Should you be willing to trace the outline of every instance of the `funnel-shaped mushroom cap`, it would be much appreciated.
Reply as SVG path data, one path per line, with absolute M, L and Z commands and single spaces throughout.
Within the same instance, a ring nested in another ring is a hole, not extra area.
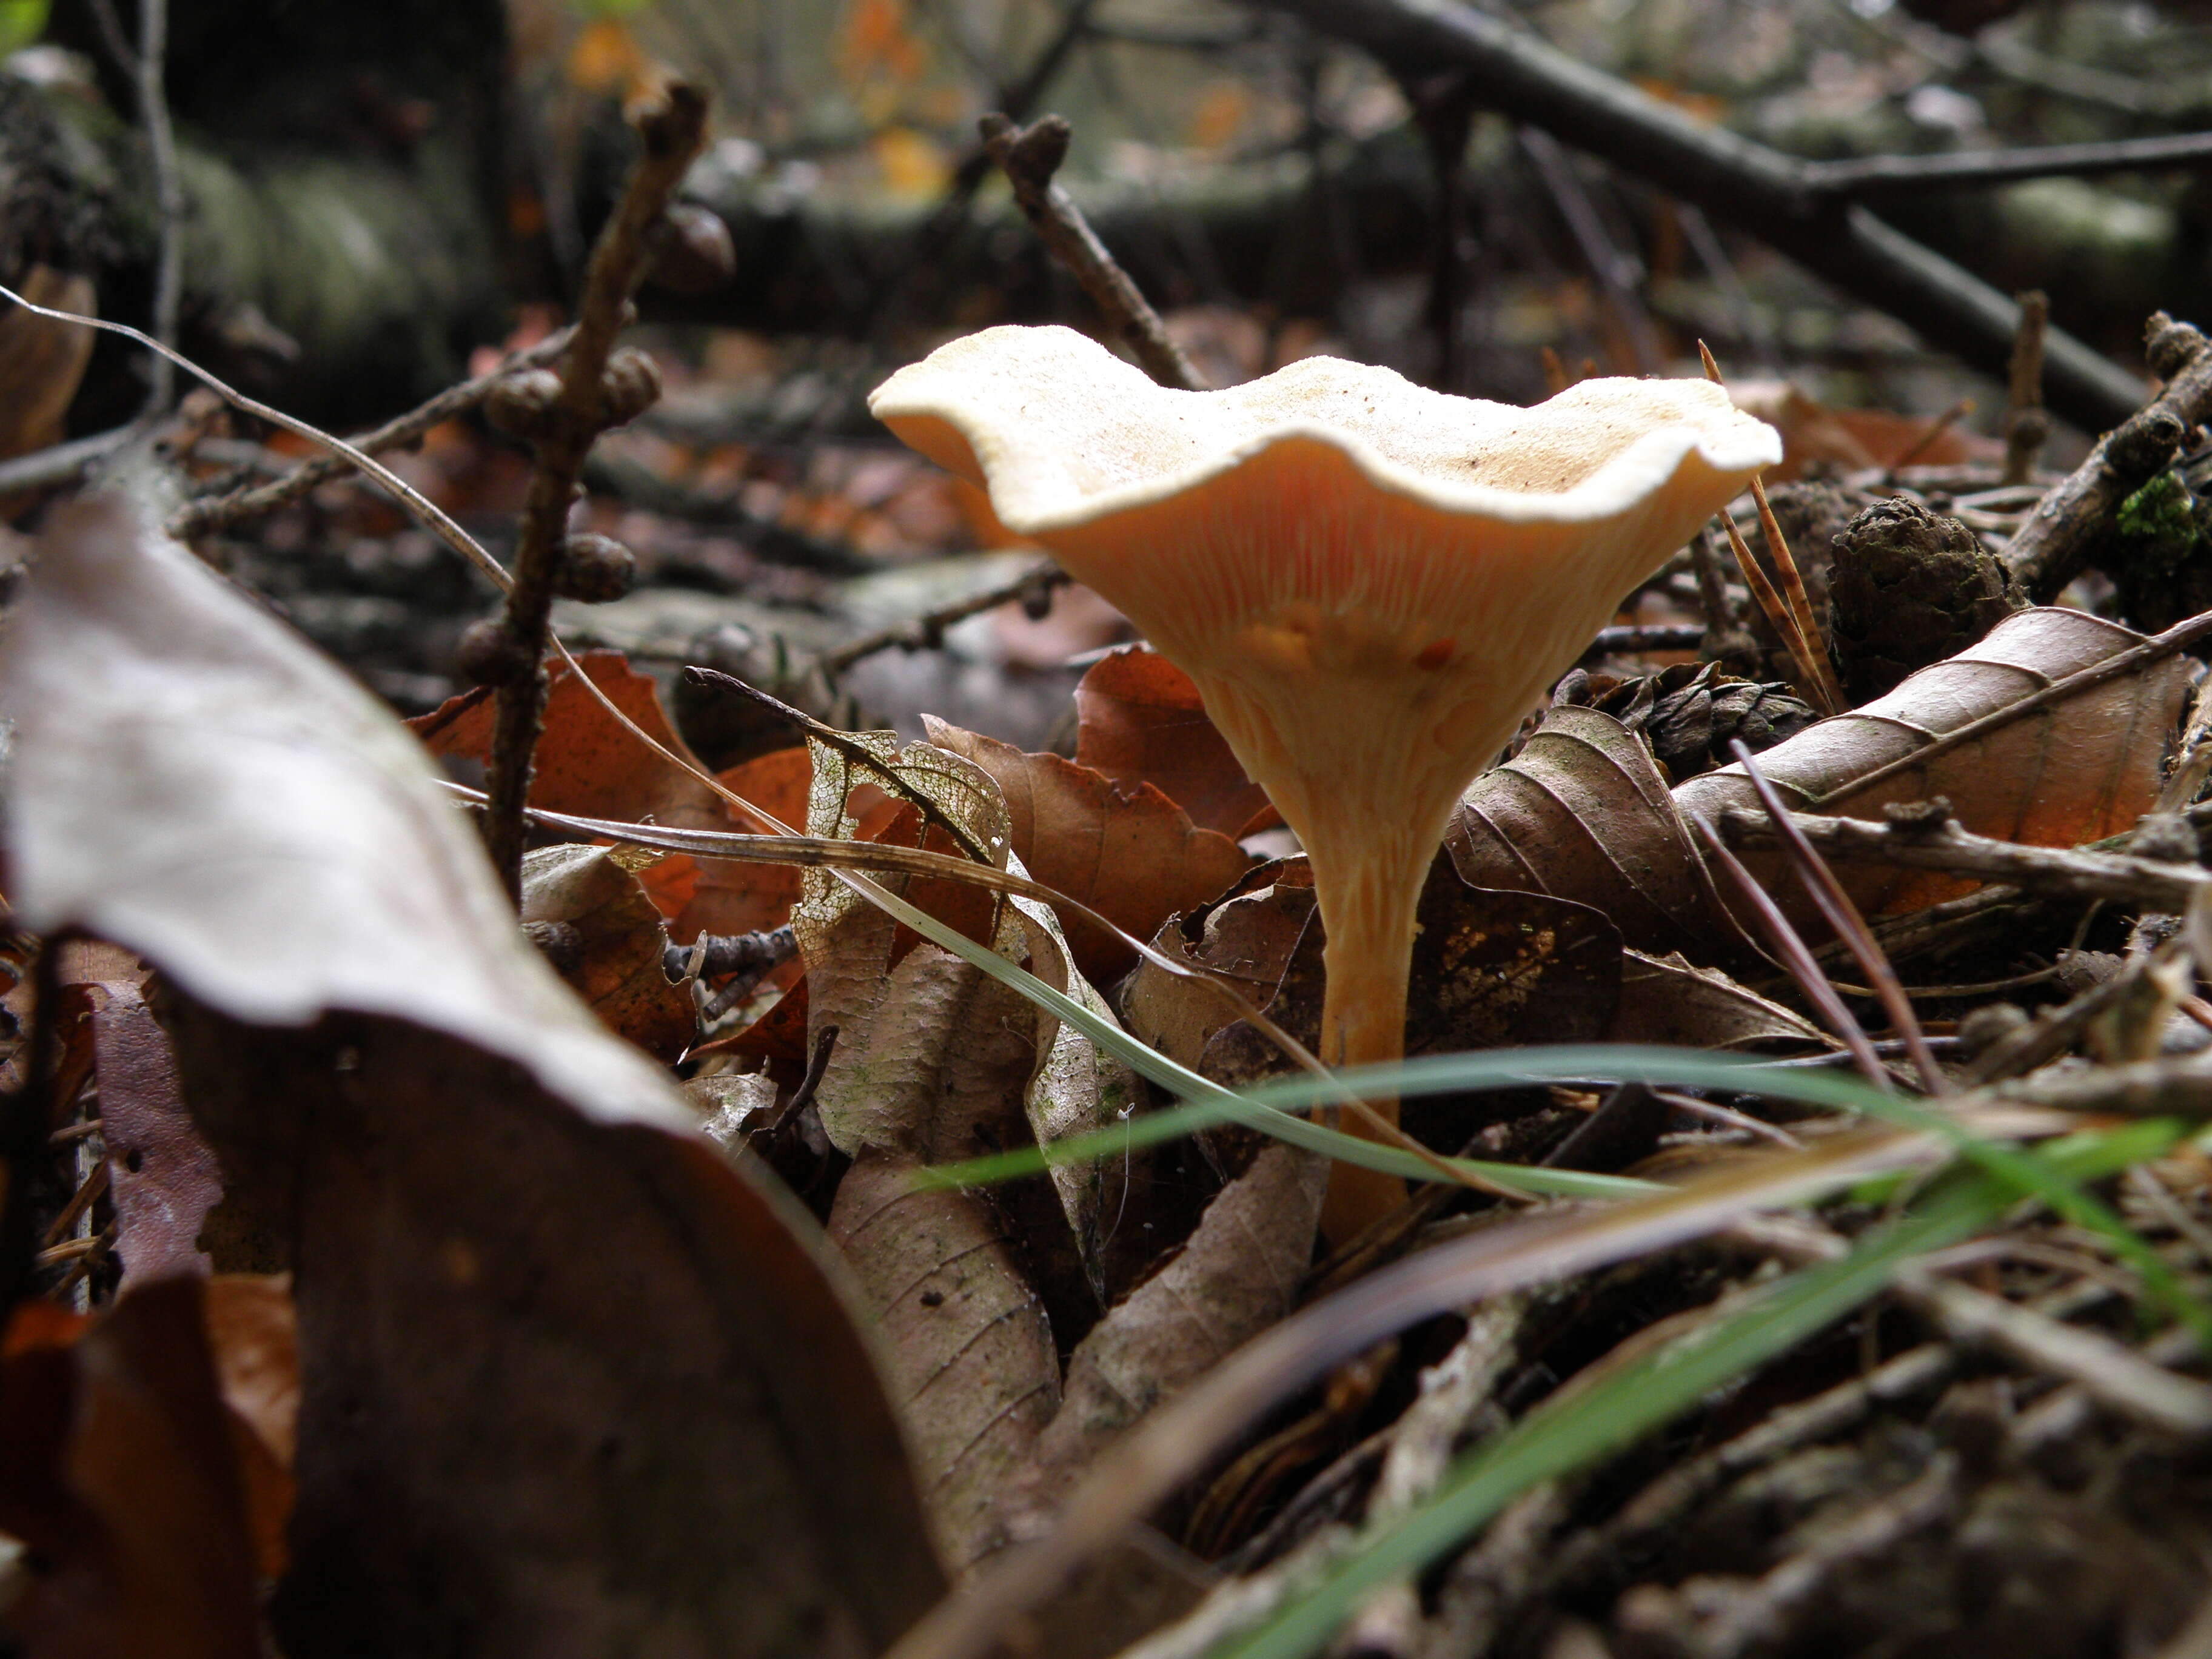
M 1781 452 L 1780 437 L 1707 381 L 1591 380 L 1531 410 L 1436 394 L 1382 368 L 1316 357 L 1222 392 L 1164 390 L 1091 340 L 1065 328 L 997 327 L 957 340 L 890 377 L 871 398 L 872 410 L 913 447 L 988 489 L 997 515 L 1118 606 L 1196 681 L 1215 723 L 1309 848 L 1329 945 L 1324 1057 L 1355 1060 L 1395 1055 L 1415 899 L 1455 799 L 1632 587 Z M 1363 1015 L 1338 995 L 1340 969 L 1362 975 Z M 1374 983 L 1395 951 L 1395 986 Z

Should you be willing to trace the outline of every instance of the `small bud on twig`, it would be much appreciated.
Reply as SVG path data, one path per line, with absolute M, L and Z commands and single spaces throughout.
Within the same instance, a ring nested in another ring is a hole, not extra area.
M 562 544 L 553 582 L 556 597 L 586 603 L 606 603 L 621 598 L 629 592 L 636 577 L 635 555 L 620 542 L 598 532 L 584 532 L 568 537 Z

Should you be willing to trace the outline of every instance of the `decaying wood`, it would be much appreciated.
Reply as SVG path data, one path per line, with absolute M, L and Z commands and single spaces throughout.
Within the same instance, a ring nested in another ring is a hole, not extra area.
M 2192 432 L 2212 415 L 2212 345 L 2197 329 L 2160 313 L 2152 318 L 2146 331 L 2146 354 L 2153 369 L 2166 383 L 2158 396 L 2103 436 L 2089 456 L 2064 482 L 2046 494 L 2005 550 L 2005 560 L 2021 586 L 2041 603 L 2054 597 L 2081 570 L 2124 500 L 2166 466 Z

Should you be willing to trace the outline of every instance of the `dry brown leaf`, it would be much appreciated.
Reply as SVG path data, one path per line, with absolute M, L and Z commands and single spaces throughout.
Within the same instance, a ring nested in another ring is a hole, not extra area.
M 1629 950 L 1624 953 L 1620 1000 L 1603 1036 L 1608 1042 L 1725 1050 L 1834 1046 L 1832 1037 L 1802 1017 L 1759 995 L 1717 969 L 1695 966 L 1679 954 L 1656 957 Z
M 287 1275 L 218 1274 L 207 1280 L 204 1292 L 204 1318 L 221 1395 L 231 1418 L 252 1533 L 262 1575 L 273 1580 L 289 1564 L 286 1534 L 295 1497 L 294 1468 L 300 1389 L 297 1323 Z
M 915 1184 L 918 1164 L 907 1156 L 864 1151 L 840 1182 L 830 1220 L 830 1235 L 849 1261 L 890 1354 L 899 1401 L 923 1467 L 924 1495 L 944 1555 L 957 1566 L 972 1563 L 989 1547 L 994 1498 L 1060 1404 L 1059 1358 L 1047 1312 L 1023 1271 L 1015 1243 L 986 1195 Z
M 857 1160 L 839 1187 L 830 1224 L 883 1322 L 935 1527 L 949 1558 L 964 1565 L 987 1547 L 991 1501 L 1059 1402 L 1058 1354 L 1037 1284 L 1006 1239 L 994 1202 L 979 1194 L 909 1190 L 915 1168 L 1098 1127 L 1136 1099 L 1135 1084 L 1082 1038 L 975 967 L 907 931 L 821 871 L 807 870 L 793 922 L 806 968 L 811 1041 L 834 1026 L 838 1032 L 814 1100 L 830 1140 Z M 1067 947 L 1049 910 L 957 884 L 886 876 L 885 884 L 1103 1012 L 1103 1005 L 1068 964 Z M 899 748 L 894 734 L 876 732 L 854 739 L 969 842 L 1014 871 L 1006 804 L 990 775 L 967 759 L 926 743 Z M 1102 1219 L 1119 1209 L 1122 1166 L 1105 1159 L 1054 1172 L 1059 1217 L 1026 1216 L 1032 1256 L 1053 1257 L 1064 1242 L 1075 1275 L 1100 1291 L 1108 1280 Z M 852 837 L 860 830 L 854 791 L 878 774 L 817 743 L 808 833 Z M 910 804 L 883 833 L 919 832 L 922 818 Z M 955 845 L 941 824 L 931 825 L 943 850 Z
M 1905 416 L 1882 410 L 1833 407 L 1822 404 L 1788 381 L 1753 381 L 1731 385 L 1730 396 L 1737 407 L 1767 422 L 1781 433 L 1784 446 L 1784 461 L 1765 475 L 1770 485 L 1802 477 L 1808 468 L 1827 465 L 1855 470 L 1894 465 L 1910 457 L 1913 464 L 1937 466 L 1991 463 L 2003 459 L 2004 446 L 1956 420 L 1936 431 L 1937 418 Z
M 1943 734 L 2141 642 L 2143 636 L 2119 624 L 2069 609 L 2039 608 L 2014 613 L 1970 650 L 1915 674 L 1875 703 L 1815 726 L 1758 757 L 1759 768 L 1791 805 L 1840 816 L 1880 819 L 1883 805 L 1947 796 L 1962 827 L 1975 834 L 2039 845 L 2069 847 L 2125 830 L 2152 805 L 2189 684 L 2189 665 L 2179 655 L 2017 720 L 1866 788 L 1852 781 L 1906 756 Z M 1907 912 L 1955 896 L 1975 884 L 1943 875 L 1858 865 L 1838 872 L 1859 906 L 1869 912 Z M 1677 808 L 1716 821 L 1729 806 L 1757 806 L 1756 794 L 1738 764 L 1687 781 L 1673 792 Z M 1746 858 L 1779 896 L 1795 886 L 1771 878 L 1779 866 L 1771 854 Z
M 1087 672 L 1074 694 L 1079 717 L 1076 761 L 1127 788 L 1149 782 L 1185 811 L 1194 825 L 1236 838 L 1275 819 L 1264 791 L 1249 778 L 1206 714 L 1194 684 L 1164 656 L 1140 646 L 1108 655 Z
M 93 329 L 43 319 L 13 306 L 0 321 L 0 384 L 9 391 L 3 408 L 0 408 L 0 459 L 55 445 L 63 437 L 64 416 L 88 364 L 96 338 Z M 90 279 L 81 274 L 66 274 L 43 264 L 33 264 L 18 278 L 19 291 L 33 304 L 82 316 L 95 315 L 95 290 Z
M 2142 635 L 2082 612 L 2046 608 L 2014 612 L 1973 648 L 1913 675 L 1875 703 L 1814 726 L 1757 757 L 1759 769 L 1798 809 L 1878 819 L 1886 803 L 1948 796 L 1962 826 L 1977 834 L 2045 845 L 2069 846 L 2129 829 L 2155 798 L 2163 757 L 2186 691 L 2187 667 L 2176 658 L 2023 716 L 1863 788 L 1852 781 L 1909 757 L 1936 738 L 2142 641 Z M 1744 937 L 1728 922 L 1690 841 L 1683 813 L 1715 819 L 1729 806 L 1758 805 L 1740 766 L 1700 775 L 1666 793 L 1641 742 L 1596 710 L 1554 707 L 1518 757 L 1478 778 L 1467 793 L 1446 844 L 1470 882 L 1552 893 L 1596 906 L 1615 920 L 1629 945 L 1656 955 L 1679 951 L 1704 960 L 1741 958 Z M 1941 875 L 1859 865 L 1838 866 L 1838 876 L 1863 910 L 1902 912 L 1948 898 L 1973 884 Z M 1809 905 L 1771 851 L 1745 856 L 1799 927 L 1820 929 Z
M 145 1283 L 126 1291 L 81 1334 L 52 1320 L 42 1340 L 24 1340 L 20 1312 L 0 1373 L 0 1526 L 28 1547 L 29 1582 L 7 1616 L 30 1659 L 254 1659 L 260 1650 L 253 1548 L 230 1425 L 219 1396 L 203 1320 L 201 1281 L 188 1275 Z
M 998 1525 L 1004 1542 L 1026 1540 L 1047 1528 L 1070 1488 L 1103 1450 L 1157 1405 L 1176 1395 L 1243 1343 L 1289 1313 L 1308 1267 L 1328 1165 L 1319 1155 L 1277 1143 L 1264 1149 L 1246 1172 L 1216 1195 L 1183 1250 L 1110 1312 L 1076 1349 L 1067 1369 L 1066 1402 L 1036 1443 L 1030 1461 L 1006 1485 L 999 1505 Z
M 108 495 L 56 513 L 0 661 L 0 702 L 17 726 L 9 834 L 20 916 L 40 930 L 73 922 L 143 952 L 179 991 L 178 1048 L 188 1097 L 240 1196 L 290 1242 L 302 1367 L 293 1559 L 276 1614 L 293 1649 L 496 1655 L 531 1650 L 878 1653 L 942 1592 L 895 1419 L 810 1221 L 757 1170 L 726 1162 L 665 1073 L 604 1029 L 524 943 L 470 826 L 451 805 L 418 744 L 350 679 L 155 530 L 141 506 Z
M 1202 966 L 1231 983 L 1250 1003 L 1263 1009 L 1273 997 L 1317 902 L 1309 868 L 1304 858 L 1273 861 L 1248 873 L 1236 890 L 1201 911 L 1168 921 L 1152 942 L 1160 952 Z M 1146 960 L 1123 986 L 1120 999 L 1132 1031 L 1185 1067 L 1196 1069 L 1212 1037 L 1238 1018 L 1228 1001 Z
M 1135 938 L 1149 939 L 1169 916 L 1212 901 L 1244 872 L 1251 860 L 1233 841 L 1219 833 L 1197 829 L 1184 811 L 1150 782 L 1121 787 L 1096 770 L 1052 754 L 1032 754 L 925 715 L 925 730 L 931 742 L 976 764 L 997 781 L 1006 804 L 1011 845 L 1033 878 L 1095 909 Z M 1062 919 L 1078 968 L 1096 985 L 1121 977 L 1139 959 L 1133 949 L 1079 916 Z
M 141 986 L 146 971 L 135 957 L 110 945 L 82 940 L 62 951 L 61 977 L 64 998 L 82 1000 L 89 1016 L 94 1066 L 98 1079 L 102 1131 L 125 1285 L 180 1273 L 206 1274 L 211 1265 L 199 1242 L 203 1226 L 224 1194 L 217 1161 L 193 1124 L 180 1097 L 176 1060 L 170 1039 L 146 1005 Z
M 703 782 L 664 761 L 624 728 L 561 661 L 549 665 L 549 688 L 543 735 L 535 757 L 529 800 L 535 806 L 584 816 L 636 820 L 649 816 L 660 823 L 684 827 L 721 829 L 730 826 L 724 804 Z M 692 758 L 662 708 L 654 679 L 632 669 L 619 652 L 596 650 L 576 653 L 578 666 L 615 706 L 654 738 L 685 758 Z M 495 701 L 479 690 L 458 696 L 437 709 L 407 722 L 431 753 L 443 759 L 489 763 Z
M 1628 946 L 1652 952 L 1683 948 L 1710 951 L 1716 897 L 1647 748 L 1609 715 L 1575 706 L 1554 706 L 1516 757 L 1478 777 L 1467 792 L 1445 842 L 1460 875 L 1473 886 L 1539 891 L 1591 905 L 1611 919 Z
M 550 664 L 548 700 L 528 797 L 533 807 L 583 816 L 720 830 L 755 831 L 760 827 L 735 811 L 705 781 L 658 754 L 611 714 L 562 661 Z M 797 888 L 789 872 L 770 866 L 676 855 L 656 866 L 647 885 L 678 942 L 687 942 L 701 933 L 734 933 L 782 925 Z M 479 785 L 491 748 L 493 701 L 483 691 L 471 691 L 407 723 L 434 755 L 450 763 L 463 782 Z M 574 658 L 586 678 L 639 728 L 684 761 L 700 765 L 665 713 L 654 679 L 633 669 L 618 651 L 583 651 Z M 732 769 L 723 781 L 791 823 L 804 811 L 806 781 L 790 757 L 804 751 L 784 751 Z
M 682 1057 L 696 1034 L 697 1021 L 688 987 L 670 982 L 662 965 L 668 937 L 662 918 L 637 876 L 601 846 L 567 845 L 532 850 L 523 862 L 520 916 L 523 921 L 563 924 L 575 930 L 574 960 L 556 961 L 562 975 L 611 1030 L 661 1060 L 672 1062 Z

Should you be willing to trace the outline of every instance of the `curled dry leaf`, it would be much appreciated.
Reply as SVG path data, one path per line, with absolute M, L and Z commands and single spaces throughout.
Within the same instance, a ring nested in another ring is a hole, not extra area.
M 1310 1261 L 1329 1166 L 1318 1154 L 1274 1143 L 1261 1152 L 1249 1169 L 1216 1195 L 1182 1251 L 1111 1311 L 1077 1348 L 1068 1366 L 1065 1403 L 1036 1443 L 1029 1462 L 1009 1480 L 998 1508 L 1000 1538 L 1007 1543 L 1031 1538 L 1048 1528 L 1067 1492 L 1103 1450 L 1141 1418 L 1291 1310 Z
M 1277 821 L 1264 791 L 1247 775 L 1206 712 L 1196 686 L 1184 672 L 1157 652 L 1136 647 L 1114 653 L 1088 669 L 1074 694 L 1079 719 L 1076 761 L 1127 789 L 1149 782 L 1184 810 L 1194 825 L 1235 838 Z
M 1936 738 L 2142 642 L 2143 636 L 2118 623 L 2070 609 L 2039 608 L 2014 612 L 1971 648 L 1909 678 L 1887 696 L 1850 714 L 1820 724 L 1758 757 L 1760 769 L 1790 805 L 1841 816 L 1879 819 L 1884 804 L 1947 796 L 1962 828 L 1980 835 L 2037 845 L 2072 846 L 2129 830 L 2156 798 L 2162 762 L 2188 691 L 2189 665 L 2178 655 L 2020 718 L 1864 788 L 1856 781 L 1909 756 Z M 1934 873 L 1861 866 L 1841 874 L 1854 899 L 1868 912 L 1913 910 L 1957 895 L 1973 884 Z M 1729 806 L 1758 805 L 1755 793 L 1739 764 L 1686 781 L 1674 793 L 1678 807 L 1716 821 Z
M 230 1423 L 216 1389 L 198 1279 L 186 1275 L 134 1285 L 88 1326 L 37 1303 L 18 1309 L 0 1366 L 0 1526 L 27 1547 L 30 1582 L 8 1613 L 28 1654 L 65 1659 L 252 1659 L 260 1651 L 254 1550 Z
M 293 1561 L 272 1613 L 289 1647 L 455 1653 L 630 1650 L 668 1642 L 730 1654 L 878 1652 L 942 1590 L 896 1423 L 842 1287 L 799 1207 L 755 1170 L 729 1163 L 691 1128 L 696 1115 L 659 1067 L 610 1036 L 524 942 L 467 822 L 450 805 L 419 745 L 351 680 L 154 528 L 140 506 L 111 495 L 58 511 L 0 662 L 0 702 L 17 726 L 8 834 L 22 919 L 40 930 L 73 922 L 143 953 L 179 991 L 178 1046 L 187 1097 L 240 1198 L 289 1246 L 298 1308 L 301 1377 Z
M 1709 952 L 1717 897 L 1643 741 L 1598 710 L 1572 706 L 1552 708 L 1516 757 L 1480 775 L 1466 793 L 1445 843 L 1460 875 L 1473 885 L 1539 891 L 1588 903 L 1610 918 L 1632 948 L 1658 951 L 1686 947 Z
M 1913 675 L 1875 703 L 1813 726 L 1758 757 L 1759 769 L 1799 809 L 1877 819 L 1885 804 L 1947 796 L 1963 827 L 1982 835 L 2046 845 L 2070 846 L 2126 830 L 2155 799 L 2161 762 L 2186 690 L 2186 666 L 2175 658 L 2021 716 L 1862 787 L 1856 781 L 1909 757 L 1939 738 L 2141 642 L 2141 635 L 2082 612 L 2046 608 L 2014 612 L 1972 649 Z M 1553 708 L 1518 757 L 1480 777 L 1466 793 L 1447 845 L 1468 880 L 1572 897 L 1605 910 L 1634 949 L 1711 960 L 1740 958 L 1748 947 L 1722 908 L 1686 831 L 1686 811 L 1715 819 L 1729 807 L 1758 804 L 1740 765 L 1700 775 L 1667 793 L 1639 744 L 1607 717 L 1589 709 Z M 1971 885 L 1948 877 L 1863 865 L 1839 867 L 1838 875 L 1863 910 L 1902 912 L 1938 902 Z M 1801 927 L 1820 926 L 1771 851 L 1745 856 Z
M 532 850 L 526 855 L 522 873 L 521 920 L 573 927 L 572 949 L 556 958 L 556 968 L 611 1030 L 665 1062 L 680 1059 L 696 1034 L 696 1019 L 687 987 L 670 982 L 662 965 L 667 939 L 665 924 L 638 876 L 605 847 L 566 845 Z
M 914 1188 L 918 1167 L 1099 1127 L 1136 1100 L 1135 1082 L 1085 1040 L 981 970 L 902 928 L 821 871 L 807 870 L 793 922 L 806 964 L 811 1040 L 833 1025 L 838 1032 L 814 1100 L 826 1133 L 856 1161 L 837 1191 L 830 1223 L 884 1328 L 938 1533 L 949 1556 L 964 1564 L 986 1547 L 992 1498 L 1059 1404 L 1058 1350 L 1031 1269 L 1006 1234 L 999 1206 L 1027 1197 Z M 951 851 L 961 839 L 1013 869 L 1006 805 L 991 775 L 957 754 L 882 732 L 855 737 L 907 795 L 930 802 L 934 817 L 924 843 Z M 885 877 L 909 899 L 1103 1012 L 1096 994 L 1069 964 L 1068 949 L 1048 908 L 950 882 Z M 1123 1169 L 1109 1159 L 1055 1171 L 1058 1215 L 1024 1229 L 1046 1256 L 1064 1238 L 1096 1295 L 1107 1283 L 1103 1219 L 1119 1212 Z M 860 830 L 854 792 L 887 781 L 832 748 L 816 744 L 809 833 L 850 837 Z M 909 803 L 878 835 L 921 840 L 922 817 Z
M 970 761 L 992 775 L 1005 797 L 1012 848 L 1034 878 L 1097 910 L 1135 938 L 1148 939 L 1170 915 L 1194 908 L 1220 894 L 1249 866 L 1250 859 L 1227 836 L 1195 827 L 1184 810 L 1149 781 L 1122 787 L 1095 769 L 1053 754 L 1034 754 L 925 716 L 929 741 Z M 1136 963 L 1136 953 L 1117 939 L 1079 917 L 1063 921 L 1078 968 L 1095 984 L 1117 979 Z

